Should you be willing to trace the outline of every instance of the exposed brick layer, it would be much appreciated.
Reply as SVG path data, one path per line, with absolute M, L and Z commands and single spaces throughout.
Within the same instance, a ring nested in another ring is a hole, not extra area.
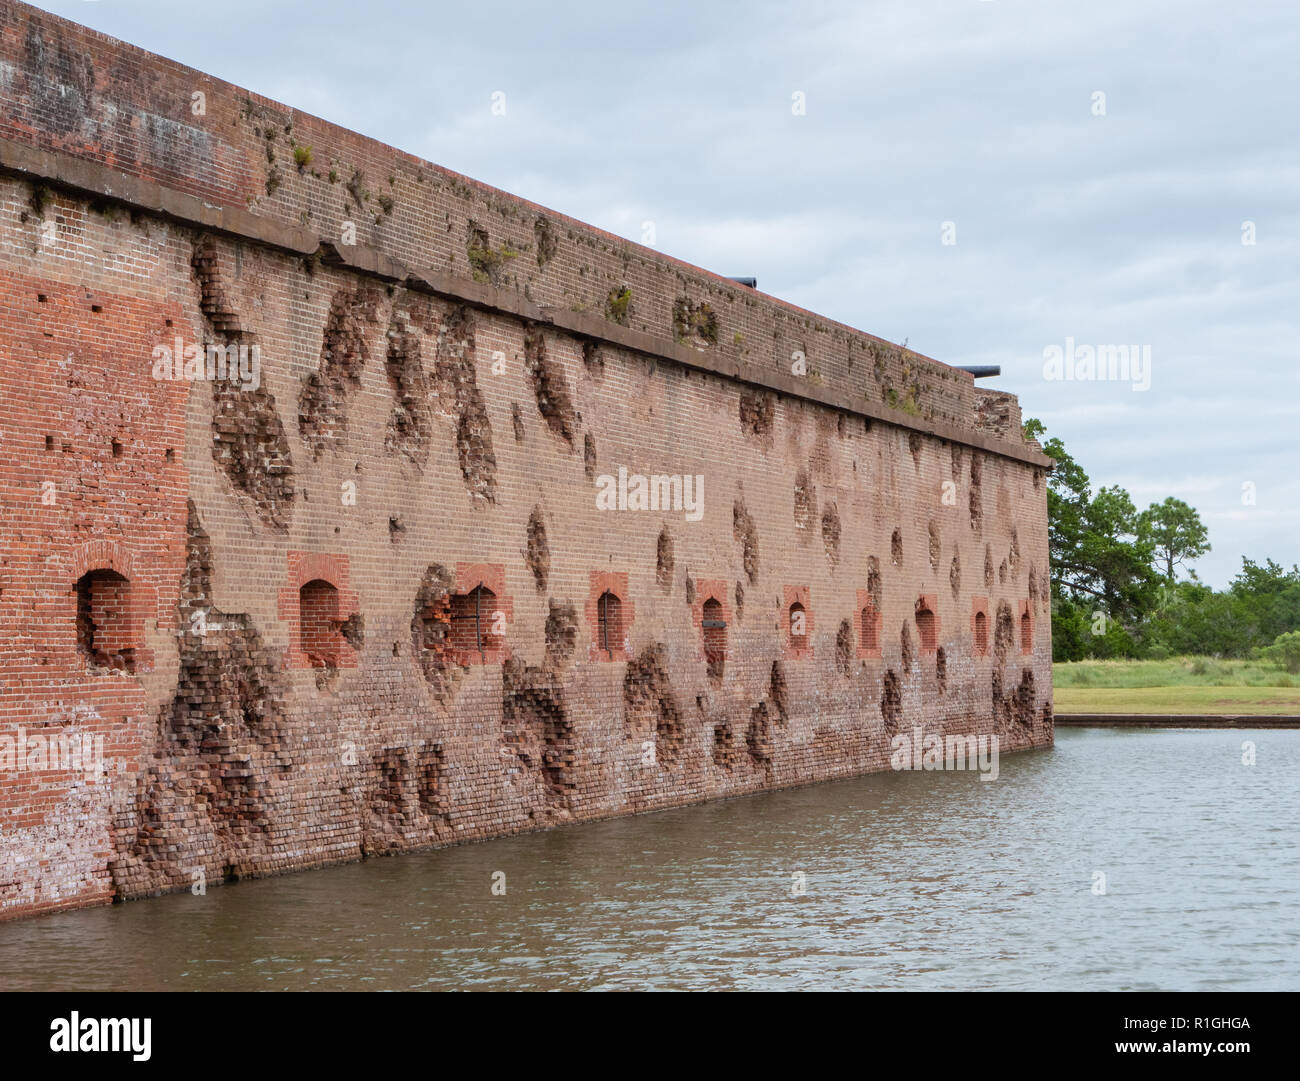
M 980 411 L 969 375 L 914 356 L 53 17 L 0 2 L 0 135 L 102 165 L 332 238 L 350 221 L 371 249 L 462 281 L 454 298 L 335 259 L 312 259 L 177 219 L 134 213 L 19 176 L 0 176 L 0 731 L 74 730 L 106 736 L 107 773 L 0 768 L 0 917 L 188 888 L 200 872 L 211 883 L 888 768 L 890 735 L 918 723 L 933 733 L 997 732 L 1008 750 L 1052 741 L 1045 488 L 1009 396 Z M 657 354 L 465 299 L 484 289 L 517 290 L 531 305 L 590 312 L 715 357 L 718 375 L 666 361 Z M 793 351 L 849 404 L 867 395 L 896 412 L 897 425 L 727 377 L 728 364 L 787 369 Z M 155 377 L 158 347 L 258 346 L 259 385 Z M 600 485 L 620 472 L 702 481 L 699 521 L 684 508 L 598 510 Z M 972 446 L 916 427 L 929 419 L 971 433 Z M 292 145 L 312 147 L 311 163 L 297 169 Z M 205 115 L 190 113 L 193 91 L 206 93 Z

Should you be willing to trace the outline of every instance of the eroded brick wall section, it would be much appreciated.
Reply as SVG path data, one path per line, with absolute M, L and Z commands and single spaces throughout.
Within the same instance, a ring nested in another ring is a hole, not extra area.
M 968 376 L 64 21 L 0 1 L 0 264 L 0 737 L 78 731 L 105 737 L 105 768 L 86 772 L 0 758 L 0 918 L 186 889 L 200 876 L 209 884 L 886 769 L 894 733 L 998 734 L 1006 751 L 1052 742 L 1045 458 L 1021 437 L 1015 399 L 976 391 Z M 258 348 L 255 386 L 159 366 L 159 358 L 191 348 Z M 156 208 L 89 196 L 79 170 L 103 166 L 122 181 L 159 183 Z M 688 490 L 695 508 L 642 495 Z M 623 490 L 609 510 L 597 498 L 610 483 Z
M 6 182 L 0 189 L 0 217 L 10 244 L 0 275 L 0 608 L 0 736 L 24 737 L 103 737 L 106 772 L 22 767 L 0 755 L 0 913 L 48 910 L 111 899 L 116 887 L 110 869 L 113 816 L 131 802 L 136 777 L 152 754 L 156 713 L 151 706 L 175 679 L 174 610 L 185 545 L 187 473 L 181 460 L 188 385 L 151 379 L 150 349 L 184 319 L 182 309 L 163 295 L 129 296 L 109 289 L 131 287 L 128 281 L 63 281 L 43 273 L 37 245 L 19 245 L 26 186 Z M 115 230 L 92 220 L 77 219 L 78 233 Z

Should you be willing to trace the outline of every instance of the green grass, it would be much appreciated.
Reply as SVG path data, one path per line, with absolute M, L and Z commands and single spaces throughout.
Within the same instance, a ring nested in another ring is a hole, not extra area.
M 1085 661 L 1054 664 L 1055 710 L 1061 713 L 1215 713 L 1300 714 L 1300 677 L 1293 676 L 1277 665 L 1257 660 L 1233 660 L 1202 657 L 1179 657 L 1156 661 Z
M 1052 672 L 1056 687 L 1100 687 L 1123 688 L 1201 686 L 1240 687 L 1273 687 L 1288 688 L 1300 686 L 1300 677 L 1293 676 L 1277 665 L 1259 660 L 1218 659 L 1209 657 L 1177 657 L 1164 660 L 1090 660 L 1055 664 Z
M 1300 715 L 1300 688 L 1238 688 L 1207 686 L 1184 686 L 1180 687 L 1106 688 L 1057 688 L 1054 693 L 1054 708 L 1057 713 L 1216 714 Z

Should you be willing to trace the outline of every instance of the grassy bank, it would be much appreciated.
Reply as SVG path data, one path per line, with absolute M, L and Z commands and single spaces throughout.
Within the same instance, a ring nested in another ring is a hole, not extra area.
M 1278 666 L 1255 660 L 1223 660 L 1201 657 L 1180 657 L 1157 661 L 1085 661 L 1054 664 L 1055 708 L 1058 713 L 1223 713 L 1300 714 L 1300 677 L 1292 676 Z

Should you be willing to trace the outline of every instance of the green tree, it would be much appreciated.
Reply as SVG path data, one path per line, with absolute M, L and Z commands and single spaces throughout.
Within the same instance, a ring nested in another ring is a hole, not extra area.
M 1154 543 L 1157 569 L 1162 568 L 1164 577 L 1171 583 L 1175 580 L 1175 568 L 1210 551 L 1207 531 L 1196 510 L 1183 501 L 1171 496 L 1160 503 L 1152 505 L 1139 516 L 1139 530 Z
M 1243 646 L 1268 645 L 1280 634 L 1300 628 L 1300 567 L 1293 566 L 1289 572 L 1270 558 L 1260 564 L 1243 557 L 1243 567 L 1229 587 L 1230 592 L 1239 600 L 1244 611 Z
M 1057 463 L 1047 483 L 1054 661 L 1092 657 L 1198 655 L 1250 657 L 1253 653 L 1293 665 L 1300 625 L 1300 565 L 1287 570 L 1270 558 L 1258 563 L 1243 557 L 1241 570 L 1226 591 L 1217 591 L 1200 582 L 1189 567 L 1187 580 L 1175 581 L 1176 568 L 1210 550 L 1206 530 L 1196 510 L 1172 496 L 1138 514 L 1128 493 L 1116 485 L 1094 491 L 1089 477 L 1056 437 L 1043 442 L 1043 451 Z M 1030 418 L 1023 427 L 1026 438 L 1042 438 L 1047 431 L 1041 421 Z
M 1090 479 L 1057 437 L 1043 443 L 1044 453 L 1057 461 L 1048 481 L 1047 492 L 1052 589 L 1054 597 L 1063 596 L 1073 602 L 1090 600 L 1095 609 L 1098 601 L 1106 615 L 1122 624 L 1130 635 L 1156 601 L 1158 578 L 1153 569 L 1155 544 L 1140 524 L 1140 517 L 1128 493 L 1117 485 L 1093 491 Z M 1035 438 L 1047 432 L 1041 421 L 1031 418 L 1023 424 L 1026 438 Z
M 1255 640 L 1246 602 L 1229 591 L 1218 592 L 1195 579 L 1161 586 L 1157 603 L 1144 625 L 1142 635 L 1143 653 L 1148 656 L 1201 655 L 1246 656 Z

